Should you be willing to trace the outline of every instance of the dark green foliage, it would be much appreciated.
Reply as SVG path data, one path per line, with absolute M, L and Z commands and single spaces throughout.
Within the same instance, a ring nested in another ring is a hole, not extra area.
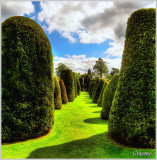
M 91 73 L 92 73 L 90 68 L 89 70 L 88 68 L 88 75 L 92 76 L 91 75 Z
M 77 79 L 76 78 L 77 84 L 77 95 L 80 95 L 81 89 L 80 81 Z
M 105 79 L 103 87 L 100 94 L 99 98 L 97 102 L 98 106 L 102 106 L 102 99 L 104 91 L 108 83 L 107 79 L 106 81 Z
M 88 91 L 90 95 L 91 91 L 91 83 L 96 81 L 92 78 L 89 78 L 89 82 Z M 92 90 L 93 90 L 93 89 L 92 88 Z
M 53 60 L 51 46 L 49 40 L 44 32 L 40 26 L 36 22 L 31 19 L 25 17 L 19 16 L 9 18 L 2 23 L 2 142 L 10 142 L 22 140 L 32 138 L 38 137 L 42 135 L 47 133 L 52 127 L 53 123 L 54 107 L 54 81 L 53 64 Z
M 61 72 L 61 76 L 60 77 L 64 82 L 67 94 L 68 100 L 70 102 L 74 101 L 75 97 L 75 93 L 74 80 L 73 74 L 72 70 L 64 70 Z
M 112 78 L 114 74 L 119 74 L 119 69 L 117 68 L 112 68 L 111 74 L 110 72 L 110 74 Z
M 109 131 L 111 136 L 118 141 L 119 140 L 129 145 L 141 147 L 155 147 L 155 111 L 155 50 L 156 52 L 155 37 L 156 37 L 155 32 L 156 27 L 155 24 L 156 19 L 155 17 L 156 13 L 156 9 L 140 9 L 132 14 L 128 21 L 126 35 L 125 47 L 122 60 L 122 65 L 119 77 L 118 87 L 117 87 L 110 112 L 109 119 Z
M 61 94 L 62 104 L 67 104 L 68 100 L 66 89 L 64 83 L 62 79 L 61 78 L 59 82 L 60 84 Z
M 81 91 L 85 90 L 84 89 L 84 77 L 80 77 L 79 79 L 81 87 Z
M 101 118 L 107 120 L 108 120 L 110 110 L 114 96 L 114 94 L 118 84 L 119 75 L 118 74 L 114 74 L 114 75 L 109 83 L 106 87 L 103 94 L 102 101 L 102 105 Z
M 62 102 L 61 95 L 61 91 L 58 79 L 55 75 L 54 77 L 55 86 L 54 95 L 54 101 L 55 109 L 61 109 L 62 107 Z
M 89 93 L 91 100 L 92 98 L 92 93 L 95 83 L 95 81 L 92 81 L 90 84 L 89 89 Z
M 95 81 L 95 83 L 92 90 L 92 100 L 95 94 L 96 89 L 99 82 L 100 78 L 96 78 Z
M 73 71 L 74 80 L 75 92 L 75 99 L 77 96 L 77 85 L 76 76 L 74 72 Z
M 98 100 L 102 89 L 103 89 L 103 86 L 106 81 L 105 79 L 100 78 L 100 79 L 95 92 L 93 98 L 93 103 L 97 103 Z

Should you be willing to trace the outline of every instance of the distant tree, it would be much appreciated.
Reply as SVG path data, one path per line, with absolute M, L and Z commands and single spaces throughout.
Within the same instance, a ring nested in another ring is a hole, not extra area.
M 96 76 L 97 77 L 101 77 L 102 79 L 102 76 L 107 75 L 109 71 L 105 61 L 104 62 L 102 58 L 98 58 L 98 62 L 97 60 L 96 63 L 93 67 L 94 72 Z
M 57 66 L 57 68 L 55 68 L 55 72 L 57 77 L 60 77 L 62 70 L 66 70 L 71 68 L 68 68 L 65 64 L 61 63 L 60 62 Z
M 88 74 L 91 75 L 92 74 L 91 69 L 88 69 Z
M 110 73 L 113 78 L 114 73 L 115 74 L 119 74 L 119 69 L 117 68 L 112 68 L 112 69 L 111 73 Z

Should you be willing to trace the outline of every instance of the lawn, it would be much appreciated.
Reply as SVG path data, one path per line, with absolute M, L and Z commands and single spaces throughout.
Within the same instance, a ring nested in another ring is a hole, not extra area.
M 62 106 L 62 110 L 55 110 L 55 124 L 53 128 L 50 133 L 43 137 L 22 142 L 6 145 L 1 145 L 1 158 L 5 159 L 16 159 L 21 158 L 19 159 L 32 158 L 115 158 L 133 158 L 131 159 L 140 158 L 142 159 L 147 158 L 155 158 L 155 149 L 143 149 L 131 148 L 120 145 L 111 140 L 108 136 L 108 121 L 100 119 L 101 107 L 98 107 L 97 104 L 92 103 L 92 101 L 89 97 L 88 92 L 81 92 L 81 96 L 77 97 L 74 102 L 68 102 L 68 104 Z M 143 156 L 134 156 L 133 153 L 135 151 L 144 153 L 145 152 L 153 153 L 150 156 L 147 155 Z

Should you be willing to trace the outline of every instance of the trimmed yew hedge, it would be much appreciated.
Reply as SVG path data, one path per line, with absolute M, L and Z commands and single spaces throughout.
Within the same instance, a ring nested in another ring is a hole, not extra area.
M 100 78 L 96 78 L 95 81 L 95 82 L 92 92 L 92 100 L 94 96 L 97 88 L 97 86 L 100 80 Z
M 103 88 L 103 86 L 106 81 L 105 79 L 101 78 L 100 77 L 99 82 L 97 86 L 96 90 L 93 97 L 93 103 L 97 103 L 98 100 L 101 92 Z
M 114 74 L 114 75 L 109 83 L 106 87 L 103 94 L 102 101 L 102 105 L 101 118 L 107 120 L 108 120 L 110 110 L 114 96 L 114 94 L 118 84 L 119 75 L 118 74 Z
M 62 79 L 61 78 L 59 82 L 60 84 L 61 94 L 62 104 L 67 104 L 68 100 L 66 89 L 64 83 Z
M 75 92 L 75 99 L 77 96 L 77 85 L 76 76 L 74 72 L 73 71 L 74 80 Z
M 17 16 L 9 18 L 2 23 L 2 142 L 13 142 L 26 139 L 35 138 L 45 134 L 51 129 L 53 125 L 54 109 L 54 82 L 53 61 L 51 45 L 48 38 L 41 27 L 33 20 L 29 18 L 21 16 Z
M 79 79 L 81 87 L 81 91 L 85 90 L 84 89 L 84 77 L 80 77 Z
M 74 101 L 75 97 L 75 92 L 74 79 L 72 70 L 64 70 L 61 72 L 61 76 L 60 77 L 64 82 L 67 94 L 68 100 L 70 102 Z
M 77 84 L 77 95 L 80 95 L 81 89 L 80 81 L 77 79 L 76 78 Z
M 58 79 L 55 75 L 54 77 L 55 86 L 54 95 L 54 101 L 55 109 L 61 109 L 62 107 L 62 102 L 61 95 L 61 91 Z
M 95 81 L 92 81 L 90 84 L 89 89 L 89 93 L 91 100 L 92 98 L 92 93 L 95 83 Z
M 98 106 L 102 106 L 102 99 L 104 91 L 108 83 L 107 79 L 106 81 L 105 79 L 103 86 L 103 87 L 100 94 L 99 98 L 97 102 Z
M 155 26 L 156 18 L 156 9 L 140 9 L 140 10 L 133 12 L 131 16 L 128 20 L 126 34 L 125 47 L 122 60 L 122 65 L 119 78 L 118 86 L 116 90 L 109 116 L 109 132 L 112 137 L 118 141 L 122 143 L 136 147 L 140 147 L 144 148 L 151 147 L 155 147 L 155 120 L 156 122 L 155 113 L 155 88 L 155 68 L 155 59 L 156 45 L 155 41 L 156 33 L 155 35 L 156 25 Z

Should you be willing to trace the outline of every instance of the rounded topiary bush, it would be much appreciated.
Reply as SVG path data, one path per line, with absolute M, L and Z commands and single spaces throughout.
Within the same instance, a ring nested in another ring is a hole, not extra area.
M 80 77 L 79 79 L 81 87 L 81 91 L 85 90 L 84 89 L 84 77 Z
M 109 83 L 106 87 L 103 94 L 102 99 L 102 105 L 101 118 L 107 120 L 108 120 L 110 110 L 114 96 L 115 91 L 117 87 L 119 76 L 118 74 L 114 74 L 114 75 Z
M 106 81 L 105 79 L 103 86 L 103 87 L 100 94 L 99 98 L 97 102 L 98 106 L 102 106 L 102 99 L 104 91 L 108 83 L 107 79 Z
M 64 83 L 62 79 L 61 78 L 59 82 L 60 84 L 61 94 L 62 104 L 67 104 L 68 100 L 66 89 Z
M 54 104 L 54 81 L 53 64 L 53 60 L 51 46 L 49 40 L 41 27 L 34 21 L 26 17 L 20 16 L 16 16 L 9 18 L 2 23 L 2 142 L 10 142 L 28 139 L 38 137 L 47 133 L 51 129 L 53 124 Z
M 55 86 L 54 95 L 54 101 L 55 109 L 61 109 L 62 107 L 62 102 L 61 95 L 61 91 L 58 79 L 55 75 L 54 77 Z
M 60 77 L 64 82 L 67 94 L 68 100 L 70 102 L 74 101 L 75 97 L 75 93 L 74 80 L 73 74 L 72 70 L 64 70 L 61 72 L 61 76 Z
M 73 71 L 74 80 L 75 92 L 75 99 L 77 96 L 77 85 L 76 76 L 74 72 Z
M 95 92 L 93 98 L 93 103 L 97 103 L 98 100 L 101 92 L 103 88 L 103 86 L 106 81 L 105 79 L 101 78 L 100 79 Z
M 155 20 L 156 10 L 154 9 L 141 9 L 134 12 L 128 20 L 127 27 L 125 45 L 122 61 L 122 65 L 119 77 L 118 88 L 117 86 L 112 104 L 109 117 L 109 132 L 112 137 L 117 140 L 128 145 L 136 146 L 141 147 L 155 147 L 155 52 L 156 48 L 155 43 L 155 31 L 156 27 L 155 24 L 156 18 Z
M 88 90 L 90 96 L 91 90 L 91 85 L 93 81 L 94 83 L 94 79 L 92 78 L 91 77 L 89 81 L 89 85 Z
M 96 91 L 97 86 L 99 82 L 100 78 L 96 78 L 95 81 L 92 91 L 91 95 L 92 93 L 92 100 L 94 96 Z
M 77 95 L 80 95 L 81 89 L 80 81 L 77 79 L 76 78 L 77 84 Z

